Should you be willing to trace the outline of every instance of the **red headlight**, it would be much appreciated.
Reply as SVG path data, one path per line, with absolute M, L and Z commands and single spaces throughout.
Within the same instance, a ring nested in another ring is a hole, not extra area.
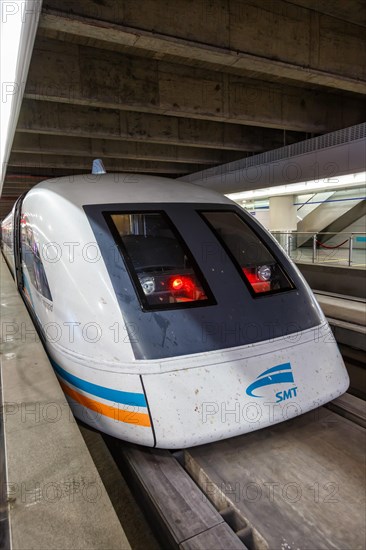
M 169 281 L 168 285 L 170 290 L 175 291 L 182 291 L 188 293 L 197 290 L 197 288 L 194 282 L 190 277 L 186 276 L 181 276 L 177 275 L 170 278 Z

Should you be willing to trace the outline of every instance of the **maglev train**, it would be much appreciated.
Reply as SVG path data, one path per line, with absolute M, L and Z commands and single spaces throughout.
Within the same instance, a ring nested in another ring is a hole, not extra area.
M 2 223 L 2 248 L 20 292 L 38 330 L 55 372 L 75 416 L 98 430 L 124 440 L 152 447 L 178 449 L 223 439 L 266 427 L 309 411 L 341 395 L 349 386 L 349 378 L 328 324 L 311 291 L 296 267 L 275 240 L 254 217 L 224 196 L 202 187 L 164 178 L 140 175 L 105 174 L 66 177 L 43 181 L 18 199 L 11 213 Z

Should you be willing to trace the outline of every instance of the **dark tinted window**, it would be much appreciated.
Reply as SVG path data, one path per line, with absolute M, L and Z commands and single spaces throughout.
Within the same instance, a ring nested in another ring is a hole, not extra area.
M 258 294 L 290 289 L 294 287 L 282 268 L 267 247 L 248 225 L 244 221 L 241 217 L 234 212 L 224 211 L 216 211 L 214 212 L 201 212 L 202 217 L 206 220 L 230 255 L 244 277 L 253 293 Z
M 31 284 L 36 288 L 39 293 L 52 302 L 52 297 L 48 283 L 40 252 L 40 245 L 36 235 L 33 230 L 32 226 L 29 222 L 25 214 L 21 219 L 20 223 L 21 241 L 21 251 L 23 272 L 26 266 Z M 29 300 L 27 288 L 25 288 L 24 291 Z
M 194 263 L 192 256 L 167 217 L 162 213 L 108 213 L 104 214 L 114 237 L 124 256 L 131 276 L 134 282 L 143 305 L 147 308 L 171 308 L 186 304 L 197 304 L 208 300 L 209 290 L 198 267 Z

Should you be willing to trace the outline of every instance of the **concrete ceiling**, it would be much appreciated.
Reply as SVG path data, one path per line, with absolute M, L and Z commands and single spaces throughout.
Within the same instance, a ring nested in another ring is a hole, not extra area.
M 90 172 L 92 158 L 102 157 L 108 171 L 148 173 L 179 177 L 365 121 L 366 65 L 366 12 L 363 0 L 177 0 L 44 0 L 34 49 L 0 204 L 0 218 L 8 212 L 17 196 L 45 177 Z

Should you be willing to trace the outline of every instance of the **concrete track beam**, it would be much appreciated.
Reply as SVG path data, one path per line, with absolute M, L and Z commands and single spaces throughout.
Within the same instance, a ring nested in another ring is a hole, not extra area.
M 0 203 L 0 220 L 4 219 L 11 211 L 14 204 L 14 200 L 6 200 L 1 198 Z
M 81 157 L 54 155 L 12 153 L 8 164 L 10 167 L 27 168 L 33 168 L 36 173 L 38 168 L 54 168 L 63 170 L 67 169 L 78 170 L 84 170 L 89 174 L 91 171 L 93 157 Z M 112 159 L 105 159 L 105 167 L 108 172 L 128 172 L 145 173 L 172 174 L 180 175 L 192 172 L 197 165 L 169 162 L 159 162 L 139 161 Z
M 12 153 L 18 153 L 52 155 L 62 155 L 140 160 L 208 165 L 219 164 L 244 157 L 242 152 L 226 152 L 188 147 L 181 147 L 173 145 L 166 145 L 130 142 L 120 142 L 111 140 L 47 135 L 35 135 L 17 132 L 12 147 Z
M 14 203 L 21 194 L 29 190 L 35 185 L 46 178 L 42 177 L 38 177 L 38 178 L 12 174 L 12 175 L 7 174 L 5 178 L 1 195 L 0 200 L 0 220 L 4 218 L 11 210 L 14 204 Z
M 37 39 L 25 93 L 25 98 L 128 111 L 135 111 L 226 122 L 299 131 L 320 133 L 356 124 L 365 120 L 365 103 L 356 95 L 348 97 L 258 80 L 148 59 L 52 40 Z
M 245 152 L 258 152 L 283 146 L 285 140 L 288 145 L 305 138 L 305 134 L 294 132 L 286 132 L 286 136 L 281 130 L 269 129 L 193 119 L 186 119 L 178 117 L 105 109 L 98 109 L 90 107 L 24 99 L 18 123 L 17 130 L 23 132 L 102 139 L 153 143 L 225 150 L 235 150 Z
M 365 123 L 311 139 L 286 147 L 252 156 L 244 159 L 185 176 L 179 179 L 188 182 L 204 186 L 222 193 L 229 193 L 266 188 L 281 185 L 314 180 L 318 181 L 331 179 L 337 184 L 337 177 L 349 175 L 349 181 L 352 182 L 353 174 L 364 172 L 366 164 L 366 152 Z
M 243 75 L 256 74 L 272 78 L 285 78 L 308 84 L 324 86 L 356 92 L 365 93 L 366 79 L 366 53 L 363 27 L 317 11 L 316 6 L 311 9 L 280 0 L 273 1 L 253 0 L 245 3 L 239 0 L 220 0 L 209 5 L 206 0 L 199 0 L 188 7 L 184 0 L 173 2 L 136 0 L 132 6 L 128 1 L 117 2 L 110 0 L 103 2 L 103 11 L 99 13 L 98 6 L 83 3 L 76 7 L 73 1 L 50 0 L 45 5 L 56 10 L 45 8 L 40 23 L 40 31 L 45 36 L 106 48 L 133 51 L 162 60 L 174 60 L 182 63 L 211 67 Z M 260 20 L 260 33 L 257 27 Z
M 359 25 L 366 26 L 366 14 L 364 0 L 347 0 L 347 3 L 343 0 L 291 0 L 291 3 L 325 14 Z

